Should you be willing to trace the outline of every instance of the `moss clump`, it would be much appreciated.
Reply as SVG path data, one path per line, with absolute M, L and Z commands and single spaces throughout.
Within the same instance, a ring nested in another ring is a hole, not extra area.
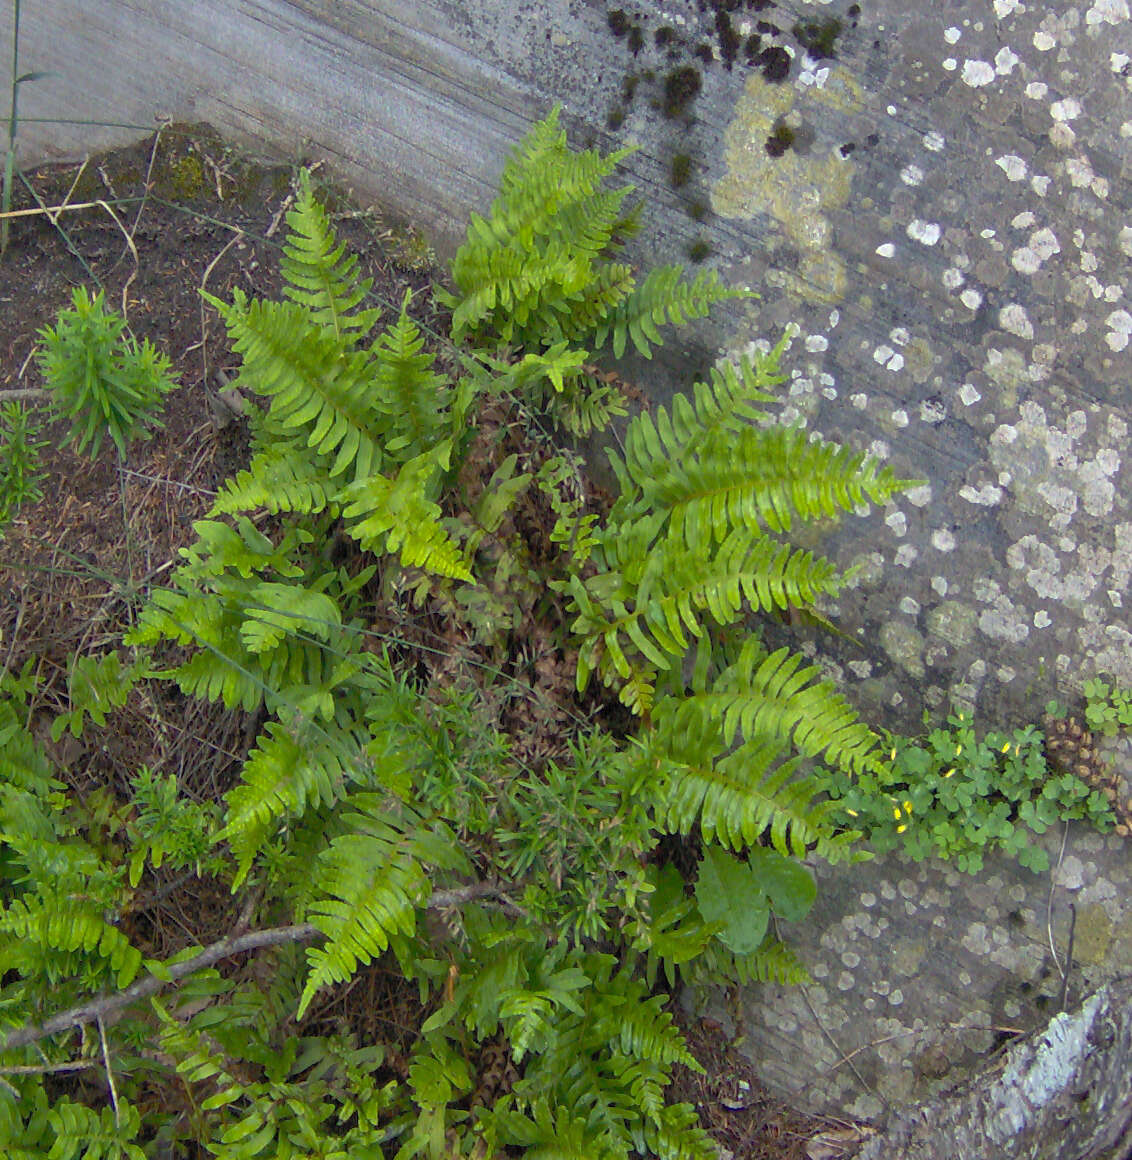
M 669 170 L 669 181 L 672 188 L 679 189 L 688 183 L 692 175 L 693 163 L 690 155 L 683 153 L 678 153 L 672 157 Z
M 169 159 L 164 177 L 168 193 L 173 200 L 191 200 L 201 196 L 205 182 L 204 167 L 199 157 L 194 153 L 187 153 L 182 157 Z
M 628 33 L 631 27 L 631 23 L 624 10 L 618 9 L 609 13 L 607 19 L 608 25 L 614 37 L 620 38 Z
M 687 250 L 687 254 L 690 261 L 694 263 L 702 263 L 712 252 L 712 248 L 708 242 L 703 238 L 699 238 L 690 244 Z
M 701 222 L 707 217 L 709 210 L 707 203 L 701 200 L 697 200 L 688 204 L 686 211 L 688 217 L 697 222 Z
M 834 16 L 826 19 L 803 21 L 795 24 L 792 30 L 794 36 L 800 45 L 815 59 L 835 59 L 836 42 L 843 29 L 842 21 Z
M 786 80 L 789 74 L 791 58 L 786 49 L 780 46 L 772 46 L 763 50 L 756 59 L 765 79 L 768 83 L 780 83 Z
M 783 156 L 795 143 L 796 135 L 794 130 L 780 118 L 775 124 L 770 135 L 766 139 L 764 146 L 768 155 L 775 158 Z
M 607 129 L 614 131 L 620 129 L 624 122 L 626 114 L 625 109 L 619 105 L 614 105 L 610 109 L 607 115 L 606 122 Z
M 699 93 L 702 86 L 701 75 L 697 69 L 686 64 L 669 72 L 665 77 L 662 110 L 666 118 L 672 119 L 683 113 L 689 104 Z

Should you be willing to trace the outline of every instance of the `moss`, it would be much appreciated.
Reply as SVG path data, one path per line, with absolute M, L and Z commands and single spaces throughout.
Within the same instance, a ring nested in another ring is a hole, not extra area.
M 627 104 L 631 102 L 635 94 L 641 78 L 636 73 L 628 73 L 622 78 L 621 93 L 621 98 Z
M 730 70 L 742 43 L 742 39 L 731 23 L 729 15 L 722 8 L 716 11 L 715 19 L 716 33 L 722 59 L 726 67 Z
M 169 160 L 163 176 L 168 195 L 174 200 L 192 200 L 201 196 L 205 183 L 204 167 L 199 157 L 194 153 L 186 153 L 183 157 Z
M 677 36 L 676 30 L 667 24 L 657 29 L 654 34 L 654 43 L 659 48 L 667 47 L 675 43 Z
M 686 65 L 671 71 L 665 76 L 662 110 L 666 118 L 672 119 L 682 114 L 690 103 L 699 93 L 702 86 L 701 75 L 695 67 Z
M 609 130 L 615 131 L 623 125 L 625 119 L 626 113 L 625 109 L 619 105 L 615 105 L 610 108 L 606 120 L 606 125 Z
M 764 146 L 768 155 L 775 158 L 783 156 L 795 141 L 795 131 L 780 118 L 776 121 L 772 131 L 765 140 Z
M 792 32 L 799 43 L 814 59 L 834 59 L 836 55 L 836 42 L 842 31 L 842 21 L 834 16 L 827 19 L 802 21 L 794 25 Z
M 757 59 L 765 80 L 770 83 L 780 83 L 786 80 L 789 75 L 791 58 L 785 49 L 779 46 L 771 46 L 760 53 Z
M 616 9 L 608 14 L 607 20 L 610 30 L 615 37 L 619 38 L 627 34 L 630 30 L 631 24 L 625 12 L 620 9 Z
M 690 261 L 694 263 L 702 263 L 712 252 L 712 248 L 705 238 L 700 237 L 690 244 L 687 250 L 687 255 Z
M 686 185 L 692 176 L 693 163 L 690 155 L 683 153 L 678 153 L 672 157 L 669 169 L 669 181 L 672 188 L 679 189 Z
M 707 203 L 702 200 L 697 200 L 688 204 L 686 208 L 686 213 L 693 221 L 700 222 L 706 218 L 709 212 L 709 207 Z
M 627 41 L 630 51 L 635 55 L 640 51 L 644 44 L 644 36 L 641 27 L 636 25 L 629 29 Z

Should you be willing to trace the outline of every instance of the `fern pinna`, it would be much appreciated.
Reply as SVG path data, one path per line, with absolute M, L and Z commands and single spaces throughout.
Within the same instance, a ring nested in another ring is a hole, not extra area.
M 118 862 L 70 828 L 63 789 L 8 702 L 0 700 L 0 871 L 10 892 L 0 912 L 0 1008 L 37 1012 L 50 993 L 168 983 L 184 964 L 145 961 L 115 918 L 162 864 L 223 880 L 245 913 L 285 924 L 261 932 L 272 966 L 242 975 L 214 970 L 226 947 L 143 1013 L 109 1030 L 129 1046 L 157 1036 L 144 1067 L 174 1079 L 189 1111 L 172 1122 L 138 1124 L 139 1084 L 122 1085 L 112 1125 L 82 1105 L 46 1101 L 39 1078 L 0 1083 L 0 1152 L 43 1146 L 56 1156 L 67 1124 L 92 1143 L 83 1156 L 156 1155 L 183 1140 L 212 1154 L 244 1158 L 504 1155 L 695 1158 L 715 1155 L 692 1107 L 665 1100 L 674 1068 L 698 1068 L 656 987 L 660 981 L 800 981 L 806 971 L 769 925 L 804 917 L 816 889 L 801 857 L 852 858 L 854 833 L 839 832 L 807 764 L 819 758 L 851 775 L 876 761 L 876 738 L 839 694 L 794 652 L 766 648 L 753 627 L 757 613 L 816 605 L 845 582 L 831 563 L 788 542 L 794 524 L 885 501 L 906 484 L 868 459 L 773 422 L 768 411 L 786 341 L 753 362 L 721 367 L 670 406 L 633 419 L 612 462 L 620 493 L 608 511 L 591 502 L 574 453 L 521 433 L 544 412 L 572 432 L 602 428 L 628 405 L 618 377 L 600 362 L 632 347 L 649 357 L 664 327 L 702 316 L 715 302 L 748 294 L 670 265 L 638 277 L 618 256 L 636 224 L 627 187 L 606 187 L 623 154 L 573 153 L 554 112 L 515 150 L 488 218 L 475 217 L 452 267 L 450 351 L 442 365 L 402 299 L 387 327 L 303 173 L 283 253 L 284 301 L 212 298 L 242 362 L 237 384 L 265 403 L 251 415 L 254 454 L 248 467 L 226 482 L 166 588 L 152 592 L 125 643 L 141 651 L 127 667 L 113 654 L 73 665 L 71 705 L 54 732 L 97 727 L 143 675 L 176 682 L 185 694 L 251 713 L 258 732 L 222 801 L 189 801 L 173 777 L 138 771 Z M 563 703 L 597 677 L 637 715 L 637 729 L 615 734 L 585 723 L 591 704 L 558 705 L 561 737 L 540 755 L 514 722 L 547 709 L 521 675 L 529 641 L 551 642 L 530 666 L 554 674 L 568 649 L 578 662 L 556 691 Z M 376 962 L 420 994 L 420 1024 L 397 1045 L 362 1041 L 340 1012 L 359 974 Z M 35 1065 L 30 1031 L 8 1052 L 0 1028 L 0 1063 Z M 544 541 L 532 546 L 513 530 L 520 509 L 530 530 Z M 27 685 L 5 678 L 13 705 Z

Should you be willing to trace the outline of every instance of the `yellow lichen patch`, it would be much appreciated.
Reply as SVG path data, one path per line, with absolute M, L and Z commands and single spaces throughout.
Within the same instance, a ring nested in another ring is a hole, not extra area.
M 789 86 L 767 84 L 758 73 L 750 75 L 724 138 L 724 158 L 728 170 L 711 191 L 713 210 L 722 217 L 753 218 L 762 213 L 772 216 L 800 252 L 798 272 L 787 274 L 788 289 L 807 301 L 833 303 L 843 299 L 847 280 L 844 263 L 832 250 L 827 212 L 848 203 L 854 166 L 834 150 L 816 146 L 805 154 L 792 149 L 773 157 L 764 145 L 777 126 L 789 123 L 788 117 L 808 120 L 807 111 L 818 112 L 817 105 L 849 113 L 859 104 L 859 90 L 844 69 L 834 68 L 822 89 L 815 87 L 799 93 Z

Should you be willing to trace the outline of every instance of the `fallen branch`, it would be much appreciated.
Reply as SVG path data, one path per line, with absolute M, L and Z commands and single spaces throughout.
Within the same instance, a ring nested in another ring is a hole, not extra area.
M 28 1045 L 55 1034 L 101 1020 L 155 994 L 168 985 L 231 956 L 267 947 L 306 941 L 325 936 L 314 924 L 304 923 L 252 932 L 241 936 L 222 939 L 206 948 L 193 958 L 166 966 L 162 977 L 152 974 L 135 982 L 121 992 L 96 998 L 51 1017 L 40 1024 L 29 1024 L 14 1030 L 0 1040 L 0 1052 Z M 491 883 L 477 883 L 463 888 L 432 892 L 425 909 L 443 909 L 463 904 L 474 899 L 499 895 L 503 888 Z
M 52 391 L 45 388 L 23 388 L 0 391 L 0 402 L 15 400 L 46 400 L 52 396 Z

